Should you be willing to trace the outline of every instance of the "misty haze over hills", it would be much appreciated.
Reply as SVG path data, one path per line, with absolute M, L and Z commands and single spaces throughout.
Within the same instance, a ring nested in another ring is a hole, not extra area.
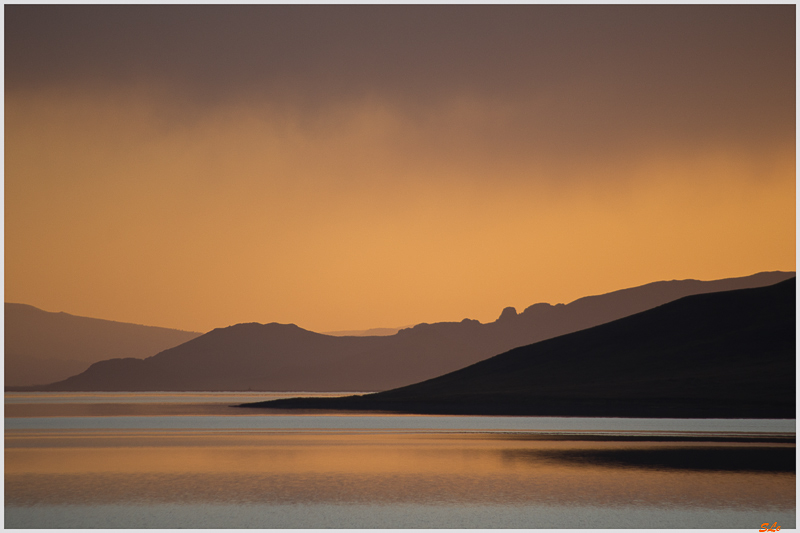
M 195 338 L 202 333 L 126 323 L 45 311 L 29 305 L 6 302 L 4 308 L 5 316 L 4 320 L 5 334 L 4 346 L 5 386 L 40 385 L 67 378 L 88 368 L 92 363 L 113 357 L 147 357 Z
M 440 376 L 517 347 L 588 328 L 634 314 L 689 295 L 769 285 L 793 277 L 795 273 L 769 272 L 746 277 L 712 281 L 663 281 L 601 295 L 582 298 L 566 305 L 534 304 L 518 314 L 514 308 L 506 308 L 495 322 L 484 324 L 467 318 L 461 322 L 420 324 L 389 336 L 338 337 L 311 332 L 292 325 L 250 323 L 218 329 L 145 359 L 119 358 L 98 362 L 79 375 L 34 390 L 139 391 L 216 390 L 313 391 L 373 391 L 390 389 Z
M 689 296 L 622 319 L 527 346 L 520 347 L 443 376 L 401 388 L 373 394 L 340 398 L 297 398 L 247 404 L 241 407 L 373 410 L 431 414 L 473 414 L 492 415 L 741 418 L 795 418 L 796 279 L 791 279 L 770 286 Z
M 406 326 L 399 328 L 372 328 L 365 330 L 346 330 L 323 332 L 324 335 L 339 336 L 389 336 L 395 334 L 402 329 L 414 326 Z

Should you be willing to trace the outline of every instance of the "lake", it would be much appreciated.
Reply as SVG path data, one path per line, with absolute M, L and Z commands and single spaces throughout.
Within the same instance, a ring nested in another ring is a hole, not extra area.
M 294 395 L 298 393 L 5 393 L 5 528 L 721 528 L 758 529 L 767 521 L 784 529 L 795 527 L 795 420 L 712 420 L 443 416 L 329 413 L 240 409 L 230 405 Z

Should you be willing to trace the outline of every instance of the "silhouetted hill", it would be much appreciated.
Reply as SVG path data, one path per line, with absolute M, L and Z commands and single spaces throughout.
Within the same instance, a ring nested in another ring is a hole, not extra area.
M 44 311 L 29 305 L 5 302 L 5 337 L 4 341 L 5 375 L 5 386 L 38 385 L 64 379 L 88 368 L 92 363 L 113 357 L 147 357 L 168 348 L 176 346 L 200 335 L 200 333 L 145 326 Z
M 457 371 L 420 383 L 375 394 L 337 398 L 299 398 L 243 405 L 250 407 L 374 410 L 414 413 L 565 416 L 748 418 L 795 418 L 796 280 L 792 279 L 767 287 L 690 296 L 626 318 L 512 350 Z
M 511 308 L 506 309 L 497 321 L 487 324 L 467 319 L 461 322 L 420 324 L 391 336 L 335 337 L 307 331 L 294 325 L 268 324 L 242 324 L 214 330 L 200 337 L 146 359 L 115 359 L 96 363 L 84 372 L 61 382 L 37 388 L 41 390 L 238 390 L 293 391 L 364 391 L 385 390 L 435 377 L 469 365 L 510 349 L 620 318 L 690 294 L 769 284 L 791 277 L 793 273 L 772 272 L 741 278 L 704 282 L 691 280 L 660 282 L 599 296 L 582 298 L 568 305 L 535 304 L 519 315 Z

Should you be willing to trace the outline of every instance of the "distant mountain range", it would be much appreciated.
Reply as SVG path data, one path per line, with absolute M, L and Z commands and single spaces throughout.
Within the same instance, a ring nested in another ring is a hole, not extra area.
M 519 314 L 512 308 L 506 308 L 495 322 L 484 324 L 467 318 L 461 322 L 421 324 L 389 336 L 338 337 L 311 332 L 292 325 L 250 323 L 217 329 L 145 359 L 118 358 L 97 362 L 83 372 L 62 381 L 38 387 L 34 390 L 70 391 L 241 390 L 285 391 L 371 391 L 391 389 L 442 375 L 514 348 L 619 319 L 688 295 L 768 285 L 792 277 L 795 273 L 769 272 L 746 277 L 712 281 L 664 281 L 602 295 L 582 298 L 567 305 L 534 304 Z
M 195 338 L 202 333 L 132 324 L 44 311 L 29 305 L 14 303 L 4 303 L 4 381 L 6 386 L 40 385 L 62 380 L 85 370 L 93 363 L 113 357 L 147 357 Z
M 365 330 L 346 330 L 323 332 L 324 335 L 339 336 L 389 336 L 395 334 L 405 328 L 373 328 Z
M 395 411 L 410 413 L 557 416 L 717 418 L 796 418 L 796 280 L 792 279 L 767 287 L 690 296 L 616 321 L 509 351 L 468 367 L 421 383 L 375 394 L 337 398 L 299 398 L 247 404 L 241 407 L 371 410 Z

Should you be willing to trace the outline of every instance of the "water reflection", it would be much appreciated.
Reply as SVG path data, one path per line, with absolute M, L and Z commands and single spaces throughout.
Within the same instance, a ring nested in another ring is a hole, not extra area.
M 173 503 L 380 504 L 397 503 L 414 504 L 573 505 L 577 506 L 662 505 L 710 508 L 795 509 L 795 471 L 784 463 L 795 450 L 791 445 L 684 446 L 660 443 L 590 442 L 504 438 L 495 435 L 347 434 L 255 432 L 240 434 L 197 432 L 124 432 L 86 433 L 76 432 L 6 434 L 5 465 L 5 505 L 151 503 Z M 777 456 L 773 466 L 765 456 Z M 695 467 L 706 460 L 708 468 Z
M 655 470 L 729 471 L 734 472 L 796 472 L 796 455 L 794 446 L 753 446 L 660 447 L 630 449 L 528 450 L 509 450 L 505 452 L 510 458 L 538 462 L 546 459 L 566 464 L 594 466 L 613 468 L 631 468 Z
M 5 445 L 5 527 L 112 527 L 407 528 L 568 527 L 757 528 L 762 522 L 779 520 L 783 529 L 795 526 L 794 421 L 721 420 L 545 419 L 518 417 L 328 416 L 263 414 L 229 408 L 231 401 L 244 399 L 234 394 L 66 394 L 63 403 L 52 395 L 6 396 Z

